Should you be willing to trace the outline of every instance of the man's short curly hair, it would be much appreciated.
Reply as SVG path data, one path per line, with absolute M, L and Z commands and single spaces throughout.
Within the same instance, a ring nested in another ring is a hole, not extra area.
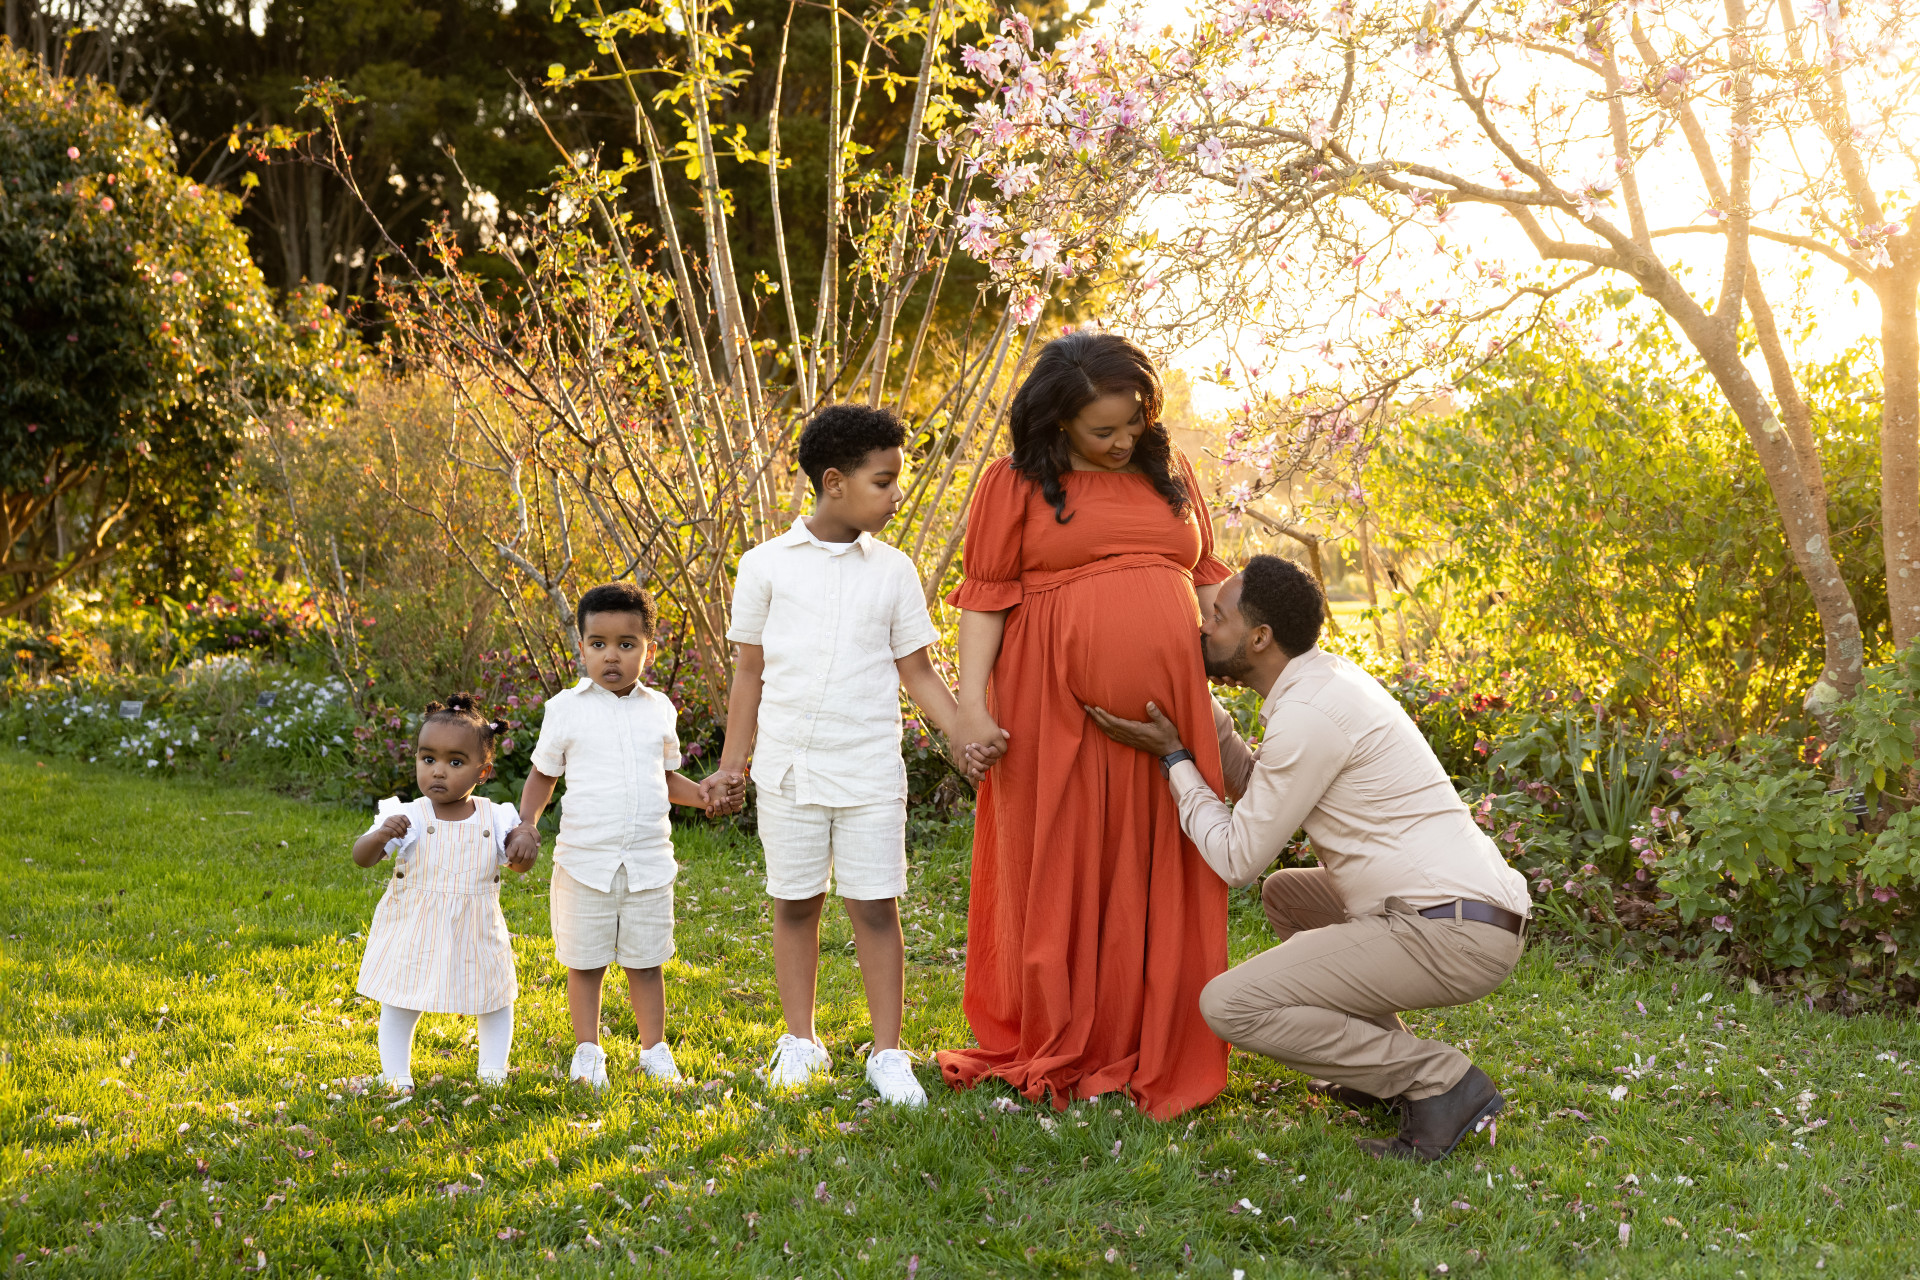
M 657 611 L 655 603 L 648 592 L 632 582 L 611 582 L 591 588 L 580 597 L 576 611 L 576 624 L 583 637 L 587 630 L 587 620 L 590 615 L 602 613 L 627 613 L 639 616 L 643 623 L 643 634 L 650 637 L 654 634 L 657 623 Z
M 1240 572 L 1242 583 L 1239 608 L 1250 627 L 1268 626 L 1282 651 L 1292 658 L 1316 646 L 1326 611 L 1325 595 L 1315 577 L 1283 557 L 1262 554 L 1250 558 Z
M 886 410 L 851 404 L 833 404 L 819 410 L 802 431 L 798 446 L 798 459 L 816 494 L 821 492 L 826 471 L 831 467 L 848 476 L 857 471 L 871 452 L 903 446 L 906 431 L 897 417 Z

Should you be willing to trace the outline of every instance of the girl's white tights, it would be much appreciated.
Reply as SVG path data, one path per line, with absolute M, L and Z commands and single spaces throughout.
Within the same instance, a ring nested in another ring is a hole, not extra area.
M 378 1031 L 378 1041 L 384 1079 L 389 1085 L 411 1088 L 411 1053 L 413 1037 L 421 1012 L 383 1003 Z M 499 1009 L 478 1015 L 478 1054 L 479 1076 L 483 1082 L 504 1082 L 514 1027 L 512 1003 Z

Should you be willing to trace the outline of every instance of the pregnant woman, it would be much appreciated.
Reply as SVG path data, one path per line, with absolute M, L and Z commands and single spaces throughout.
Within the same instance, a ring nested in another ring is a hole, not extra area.
M 1178 727 L 1207 782 L 1220 791 L 1221 770 L 1198 634 L 1200 614 L 1230 571 L 1212 555 L 1212 530 L 1194 478 L 1158 420 L 1162 399 L 1159 377 L 1146 353 L 1117 335 L 1078 332 L 1047 344 L 1010 406 L 1013 453 L 988 467 L 968 513 L 962 585 L 947 599 L 962 610 L 959 637 L 962 742 L 1011 740 L 980 791 L 975 831 L 964 1008 L 979 1047 L 939 1054 L 945 1079 L 960 1089 L 995 1075 L 1033 1100 L 1050 1091 L 1053 1105 L 1118 1090 L 1162 1120 L 1211 1100 L 1226 1083 L 1227 1046 L 1210 1032 L 1197 1007 L 1201 988 L 1227 966 L 1227 888 L 1186 840 L 1158 761 L 1110 741 L 1086 715 L 1088 704 L 1142 720 L 1150 696 Z

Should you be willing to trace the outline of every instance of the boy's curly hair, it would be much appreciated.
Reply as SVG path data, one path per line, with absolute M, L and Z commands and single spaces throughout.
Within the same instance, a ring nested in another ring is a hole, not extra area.
M 797 447 L 797 460 L 816 494 L 822 491 L 825 473 L 831 467 L 849 476 L 861 467 L 868 455 L 879 450 L 902 447 L 905 439 L 905 428 L 898 418 L 888 410 L 838 402 L 821 408 L 803 428 Z
M 484 760 L 492 760 L 494 753 L 494 741 L 507 727 L 504 721 L 487 719 L 480 711 L 477 699 L 469 693 L 457 693 L 441 701 L 430 702 L 426 707 L 423 724 L 437 721 L 464 726 L 473 733 L 478 744 L 480 757 Z

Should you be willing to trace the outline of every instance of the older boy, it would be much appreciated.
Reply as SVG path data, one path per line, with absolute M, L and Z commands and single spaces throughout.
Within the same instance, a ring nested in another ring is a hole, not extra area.
M 904 687 L 936 729 L 949 734 L 957 723 L 957 703 L 931 663 L 928 647 L 936 637 L 917 574 L 907 555 L 875 539 L 900 506 L 903 428 L 890 412 L 836 404 L 820 411 L 801 433 L 798 459 L 817 496 L 813 514 L 796 520 L 789 531 L 747 552 L 738 568 L 729 638 L 739 646 L 722 761 L 709 785 L 725 789 L 720 808 L 738 803 L 750 752 L 773 916 L 776 979 L 787 1029 L 776 1046 L 768 1081 L 780 1087 L 801 1086 L 831 1063 L 814 1030 L 819 924 L 825 894 L 834 879 L 851 920 L 873 1028 L 866 1078 L 887 1102 L 920 1107 L 927 1098 L 899 1041 L 903 1017 L 904 949 L 896 902 L 906 889 L 905 786 L 899 689 Z
M 615 582 L 590 589 L 578 601 L 576 614 L 586 678 L 549 700 L 519 805 L 522 822 L 509 837 L 508 855 L 530 864 L 539 847 L 537 823 L 561 776 L 567 779 L 551 884 L 550 915 L 556 958 L 566 967 L 569 1013 L 576 1044 L 568 1076 L 600 1090 L 607 1084 L 606 1055 L 599 1042 L 602 978 L 610 963 L 625 969 L 647 1074 L 667 1082 L 680 1077 L 664 1032 L 664 964 L 674 953 L 673 883 L 677 873 L 668 814 L 672 803 L 708 808 L 707 789 L 675 772 L 681 763 L 676 708 L 665 695 L 638 682 L 654 648 L 655 606 L 649 594 L 634 584 Z

